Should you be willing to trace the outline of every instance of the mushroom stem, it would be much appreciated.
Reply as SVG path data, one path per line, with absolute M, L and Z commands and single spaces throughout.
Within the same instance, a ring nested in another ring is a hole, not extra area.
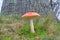
M 30 19 L 30 21 L 31 33 L 35 33 L 33 22 L 33 19 Z

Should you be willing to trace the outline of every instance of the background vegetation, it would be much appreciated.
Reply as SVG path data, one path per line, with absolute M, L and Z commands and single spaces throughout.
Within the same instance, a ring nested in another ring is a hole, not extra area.
M 30 29 L 29 20 L 24 20 L 22 19 L 20 13 L 19 15 L 17 14 L 11 14 L 7 15 L 3 14 L 0 14 L 0 40 L 60 40 L 60 23 L 57 23 L 53 14 L 55 14 L 53 12 L 49 12 L 47 16 L 46 17 L 42 17 L 42 16 L 41 14 L 40 18 L 34 18 L 34 24 L 36 33 L 32 34 L 34 33 L 30 33 Z

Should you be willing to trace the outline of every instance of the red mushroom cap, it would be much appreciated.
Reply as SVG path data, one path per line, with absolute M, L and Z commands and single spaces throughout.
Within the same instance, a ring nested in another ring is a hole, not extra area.
M 30 19 L 31 18 L 39 17 L 40 15 L 38 13 L 34 12 L 27 12 L 26 14 L 22 15 L 22 18 L 26 19 L 26 18 Z

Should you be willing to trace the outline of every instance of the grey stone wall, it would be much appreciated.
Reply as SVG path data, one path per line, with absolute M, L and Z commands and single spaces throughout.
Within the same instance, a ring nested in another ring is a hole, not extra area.
M 43 13 L 44 15 L 47 14 L 48 10 L 49 12 L 51 8 L 49 4 L 49 0 L 4 0 L 3 3 L 1 13 L 10 14 L 11 13 L 15 13 L 19 14 L 19 13 L 23 14 L 29 11 L 34 11 L 39 13 Z
M 14 13 L 15 9 L 16 2 L 15 4 L 14 0 L 3 0 L 2 8 L 1 9 L 1 13 L 7 14 Z

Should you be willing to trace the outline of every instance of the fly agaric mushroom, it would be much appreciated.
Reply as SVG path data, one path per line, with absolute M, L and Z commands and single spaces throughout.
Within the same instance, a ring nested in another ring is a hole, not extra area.
M 22 15 L 22 18 L 25 19 L 29 19 L 30 21 L 31 33 L 35 33 L 33 22 L 33 18 L 41 16 L 37 13 L 35 12 L 27 12 L 26 14 Z

